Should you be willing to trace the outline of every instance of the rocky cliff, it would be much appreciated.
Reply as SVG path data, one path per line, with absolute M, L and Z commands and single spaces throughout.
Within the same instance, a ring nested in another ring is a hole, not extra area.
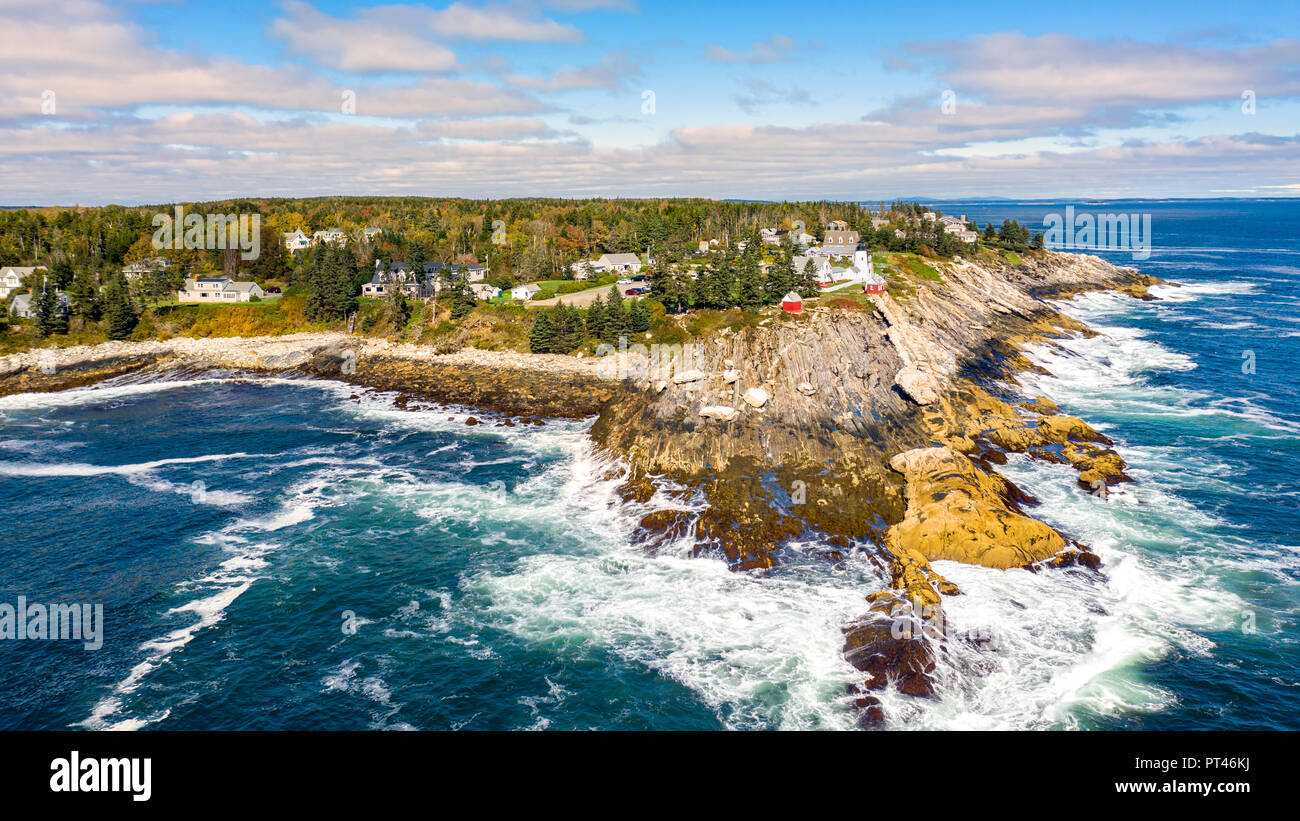
M 1082 485 L 1099 493 L 1126 477 L 1122 460 L 1085 421 L 1061 415 L 1047 399 L 1027 401 L 1010 393 L 1002 380 L 1031 365 L 1019 350 L 1025 342 L 1091 331 L 1056 311 L 1046 298 L 1111 288 L 1143 298 L 1156 280 L 1088 256 L 1047 253 L 1028 257 L 1021 265 L 960 261 L 940 266 L 942 282 L 912 280 L 904 290 L 808 309 L 800 316 L 775 313 L 754 329 L 716 336 L 684 351 L 628 353 L 629 395 L 606 405 L 592 432 L 598 443 L 625 457 L 633 473 L 624 488 L 629 498 L 648 501 L 660 476 L 700 490 L 709 505 L 701 514 L 665 509 L 645 516 L 642 537 L 651 545 L 667 534 L 694 533 L 700 550 L 720 550 L 738 571 L 771 568 L 784 540 L 815 533 L 832 561 L 848 550 L 861 550 L 881 569 L 882 590 L 872 595 L 862 619 L 846 627 L 845 656 L 866 674 L 858 700 L 865 723 L 881 718 L 869 691 L 892 684 L 913 695 L 929 695 L 933 667 L 945 639 L 897 627 L 901 621 L 941 619 L 941 597 L 961 592 L 929 566 L 931 560 L 946 559 L 1004 569 L 1099 564 L 1094 555 L 1026 512 L 1035 501 L 995 471 L 1011 451 L 1075 465 Z

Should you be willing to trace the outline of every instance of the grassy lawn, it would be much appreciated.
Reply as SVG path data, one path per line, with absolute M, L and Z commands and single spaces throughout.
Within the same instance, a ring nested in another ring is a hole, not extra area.
M 1003 255 L 1007 261 L 1008 261 L 1013 265 L 1019 265 L 1023 264 L 1022 258 L 1016 253 L 1009 250 L 1003 251 Z

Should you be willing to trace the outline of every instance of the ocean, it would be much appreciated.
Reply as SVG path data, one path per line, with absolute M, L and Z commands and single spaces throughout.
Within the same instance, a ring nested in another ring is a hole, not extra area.
M 693 557 L 686 542 L 650 554 L 630 538 L 645 508 L 619 500 L 611 468 L 587 443 L 588 420 L 506 427 L 483 411 L 416 403 L 399 410 L 392 395 L 321 380 L 249 379 L 235 372 L 146 381 L 128 377 L 65 393 L 0 397 L 0 496 L 7 501 L 0 547 L 0 602 L 100 603 L 104 614 L 103 647 L 88 651 L 80 641 L 0 640 L 0 729 L 848 729 L 856 726 L 845 687 L 862 676 L 841 658 L 842 628 L 879 584 L 868 561 L 853 557 L 834 567 L 815 557 L 816 544 L 793 544 L 781 566 L 765 575 L 730 572 L 719 558 Z M 1296 363 L 1300 354 L 1300 201 L 1073 202 L 1077 211 L 1151 213 L 1153 240 L 1150 260 L 1115 251 L 1099 255 L 1183 285 L 1154 287 L 1157 303 L 1111 294 L 1083 294 L 1060 306 L 1105 335 L 1035 346 L 1030 356 L 1052 373 L 1020 376 L 1026 395 L 1046 395 L 1113 438 L 1136 480 L 1102 500 L 1078 488 L 1072 468 L 1012 457 L 1004 472 L 1043 503 L 1031 512 L 1099 552 L 1105 574 L 1005 572 L 938 561 L 935 568 L 963 588 L 944 605 L 955 628 L 987 630 L 998 650 L 985 653 L 958 643 L 937 672 L 938 699 L 883 696 L 890 729 L 1299 729 L 1300 482 L 1292 468 L 1300 454 Z M 938 203 L 984 222 L 1016 218 L 1034 228 L 1065 203 Z

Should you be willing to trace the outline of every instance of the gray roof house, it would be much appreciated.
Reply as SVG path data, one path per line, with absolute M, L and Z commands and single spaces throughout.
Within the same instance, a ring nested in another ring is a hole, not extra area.
M 21 318 L 29 318 L 33 317 L 32 294 L 20 294 L 13 297 L 9 310 L 10 315 Z M 57 290 L 58 302 L 61 310 L 66 313 L 71 309 L 71 301 L 68 294 Z

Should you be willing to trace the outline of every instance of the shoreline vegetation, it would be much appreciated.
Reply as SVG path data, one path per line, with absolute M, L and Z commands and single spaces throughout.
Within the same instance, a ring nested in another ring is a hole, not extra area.
M 483 408 L 507 416 L 502 425 L 548 417 L 595 418 L 590 435 L 598 448 L 618 459 L 621 496 L 630 503 L 703 497 L 704 509 L 667 506 L 646 511 L 633 538 L 648 551 L 690 537 L 698 554 L 720 555 L 737 571 L 764 571 L 780 564 L 783 542 L 812 536 L 830 565 L 858 552 L 879 570 L 880 589 L 864 591 L 863 614 L 844 626 L 844 656 L 863 676 L 851 695 L 862 726 L 878 726 L 884 718 L 877 692 L 889 687 L 918 698 L 934 696 L 936 663 L 950 641 L 971 641 L 990 654 L 997 648 L 924 627 L 943 623 L 943 599 L 962 593 L 930 563 L 949 559 L 1014 572 L 1103 572 L 1096 553 L 1031 515 L 1038 502 L 996 471 L 1012 452 L 1074 467 L 1080 489 L 1104 503 L 1109 487 L 1131 480 L 1111 440 L 1042 397 L 1021 397 L 1014 386 L 1015 374 L 1036 368 L 1022 353 L 1024 344 L 1095 332 L 1056 310 L 1050 301 L 1086 291 L 1113 290 L 1146 300 L 1157 279 L 1091 256 L 1044 251 L 1025 245 L 1017 250 L 985 248 L 949 256 L 880 248 L 874 262 L 889 284 L 884 293 L 811 294 L 798 315 L 760 304 L 742 309 L 669 312 L 661 301 L 652 301 L 644 332 L 602 318 L 619 336 L 644 345 L 690 346 L 690 361 L 614 351 L 621 364 L 593 354 L 612 339 L 576 332 L 564 353 L 537 353 L 535 308 L 479 305 L 452 324 L 436 299 L 413 311 L 414 323 L 392 324 L 389 301 L 361 304 L 353 332 L 304 323 L 269 327 L 257 318 L 297 316 L 293 295 L 218 317 L 201 315 L 181 333 L 148 331 L 152 338 L 28 350 L 0 357 L 0 395 L 83 386 L 131 372 L 143 378 L 221 370 L 258 375 L 325 377 L 398 394 L 398 407 L 415 398 Z

